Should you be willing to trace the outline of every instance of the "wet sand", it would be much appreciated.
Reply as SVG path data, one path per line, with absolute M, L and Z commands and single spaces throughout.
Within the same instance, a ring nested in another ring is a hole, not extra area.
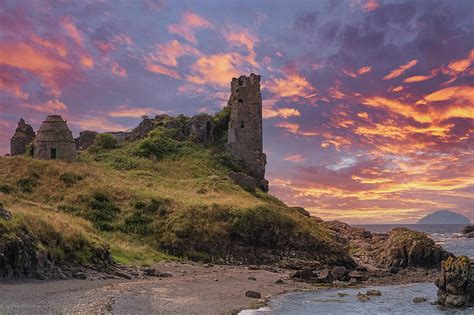
M 262 305 L 266 299 L 286 292 L 315 289 L 313 285 L 287 280 L 292 272 L 284 269 L 277 272 L 262 270 L 250 270 L 246 267 L 236 266 L 217 266 L 207 267 L 200 264 L 174 263 L 161 263 L 155 266 L 159 271 L 172 273 L 174 277 L 164 278 L 151 278 L 143 280 L 107 280 L 103 281 L 77 280 L 47 281 L 14 281 L 0 282 L 0 314 L 79 313 L 147 314 L 230 314 L 242 309 Z M 262 293 L 262 299 L 249 298 L 244 295 L 248 289 Z M 284 284 L 274 284 L 278 279 L 284 279 Z M 250 277 L 257 279 L 251 281 Z

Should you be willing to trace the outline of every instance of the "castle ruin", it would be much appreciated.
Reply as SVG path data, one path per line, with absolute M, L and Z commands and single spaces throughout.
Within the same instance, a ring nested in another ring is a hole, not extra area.
M 259 183 L 259 187 L 264 191 L 268 191 L 268 183 L 265 179 L 265 174 L 266 156 L 263 152 L 262 111 L 262 99 L 260 89 L 260 80 L 261 76 L 252 73 L 250 76 L 241 76 L 238 78 L 233 78 L 231 84 L 231 95 L 228 104 L 231 111 L 228 129 L 228 140 L 226 146 L 226 150 L 237 160 L 241 162 L 245 166 L 247 175 L 256 179 Z
M 25 154 L 27 149 L 26 149 L 29 144 L 32 143 L 36 135 L 34 130 L 31 125 L 25 123 L 24 119 L 21 118 L 16 129 L 15 133 L 11 139 L 10 144 L 10 153 L 12 156 Z

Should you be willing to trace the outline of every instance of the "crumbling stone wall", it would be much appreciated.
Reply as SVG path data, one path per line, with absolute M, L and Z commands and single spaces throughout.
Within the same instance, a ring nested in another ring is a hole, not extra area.
M 75 138 L 76 148 L 78 150 L 85 150 L 87 149 L 94 144 L 94 141 L 98 133 L 94 131 L 90 131 L 86 130 L 87 131 L 81 131 L 79 137 Z
M 469 258 L 465 256 L 455 258 L 451 257 L 442 262 L 442 273 L 436 281 L 436 286 L 439 288 L 438 293 L 438 303 L 447 307 L 453 307 L 474 306 L 474 262 L 471 262 Z
M 266 156 L 263 152 L 262 113 L 262 99 L 260 91 L 260 76 L 252 73 L 250 76 L 242 76 L 238 78 L 233 78 L 231 84 L 231 95 L 228 103 L 231 111 L 228 132 L 228 140 L 226 146 L 226 150 L 235 158 L 240 161 L 245 165 L 247 174 L 255 178 L 261 182 L 260 186 L 264 191 L 268 191 L 268 183 L 265 179 L 265 174 Z
M 22 155 L 26 153 L 26 147 L 31 143 L 32 143 L 36 135 L 34 130 L 31 125 L 25 123 L 24 119 L 20 119 L 16 131 L 11 140 L 10 154 L 13 156 L 18 155 Z

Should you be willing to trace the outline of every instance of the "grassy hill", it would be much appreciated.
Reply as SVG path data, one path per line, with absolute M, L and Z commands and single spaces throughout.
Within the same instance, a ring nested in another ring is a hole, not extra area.
M 97 249 L 109 250 L 114 261 L 126 264 L 147 264 L 164 259 L 188 259 L 226 263 L 272 263 L 298 259 L 327 263 L 352 264 L 345 245 L 338 241 L 335 234 L 322 226 L 316 219 L 307 217 L 297 209 L 288 207 L 276 198 L 260 191 L 249 192 L 234 184 L 227 176 L 230 170 L 238 170 L 240 166 L 223 153 L 219 141 L 208 147 L 183 140 L 176 140 L 171 131 L 157 128 L 148 138 L 119 146 L 106 136 L 100 137 L 95 146 L 80 154 L 79 160 L 74 163 L 36 160 L 28 157 L 0 157 L 0 201 L 14 215 L 11 221 L 0 220 L 0 253 L 6 249 L 9 241 L 21 239 L 17 231 L 26 231 L 34 240 L 35 250 L 46 255 L 51 263 L 58 265 L 77 264 L 93 266 Z

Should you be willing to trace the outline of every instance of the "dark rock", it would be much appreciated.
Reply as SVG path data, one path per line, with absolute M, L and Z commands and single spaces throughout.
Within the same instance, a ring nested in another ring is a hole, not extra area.
M 73 277 L 79 279 L 84 280 L 88 278 L 87 274 L 83 272 L 78 272 L 74 274 Z
M 245 190 L 250 192 L 254 192 L 257 188 L 259 184 L 258 180 L 246 174 L 238 172 L 231 171 L 228 175 L 231 180 L 236 184 L 243 188 Z
M 471 233 L 464 234 L 464 237 L 469 238 L 474 238 L 474 232 L 469 232 Z
M 400 269 L 397 267 L 391 267 L 390 266 L 389 271 L 391 274 L 395 274 L 399 273 Z
M 455 258 L 450 257 L 442 263 L 442 272 L 434 284 L 439 288 L 437 293 L 439 304 L 448 307 L 461 307 L 473 302 L 474 293 L 472 289 L 473 285 L 473 282 L 470 275 L 472 271 L 471 263 L 468 257 L 463 256 Z
M 248 280 L 254 281 L 258 280 L 254 277 L 248 277 Z
M 116 271 L 114 274 L 119 277 L 131 280 L 132 278 L 133 280 L 133 276 L 128 273 L 127 273 L 123 271 L 119 270 L 120 271 Z
M 248 268 L 250 270 L 260 270 L 260 267 L 256 265 L 249 265 Z
M 301 207 L 291 207 L 289 208 L 298 212 L 304 216 L 308 217 L 312 216 L 311 215 L 308 211 Z
M 146 138 L 151 131 L 156 127 L 153 120 L 147 117 L 145 117 L 141 123 L 136 127 L 126 136 L 126 140 L 129 141 L 134 141 Z
M 281 279 L 279 279 L 275 281 L 275 284 L 284 284 L 284 281 Z
M 335 279 L 331 272 L 332 271 L 326 270 L 320 272 L 317 278 L 317 282 L 322 283 L 333 283 Z
M 418 304 L 418 303 L 422 303 L 427 301 L 427 298 L 421 297 L 416 297 L 413 299 L 413 303 Z
M 468 234 L 474 232 L 474 224 L 470 224 L 472 225 L 467 225 L 462 228 L 461 233 L 464 234 Z
M 0 202 L 0 219 L 6 220 L 6 221 L 10 220 L 12 216 L 11 212 L 5 209 L 2 202 L 1 204 Z
M 348 278 L 348 274 L 349 272 L 346 268 L 341 266 L 338 266 L 332 269 L 332 273 L 337 280 L 339 280 L 343 281 L 347 279 Z
M 312 269 L 308 268 L 305 268 L 305 269 L 297 271 L 293 274 L 292 273 L 291 278 L 297 278 L 303 280 L 310 280 L 310 279 L 315 277 L 315 275 Z
M 254 298 L 261 298 L 261 294 L 258 292 L 250 290 L 248 290 L 245 295 L 247 296 L 245 297 Z

